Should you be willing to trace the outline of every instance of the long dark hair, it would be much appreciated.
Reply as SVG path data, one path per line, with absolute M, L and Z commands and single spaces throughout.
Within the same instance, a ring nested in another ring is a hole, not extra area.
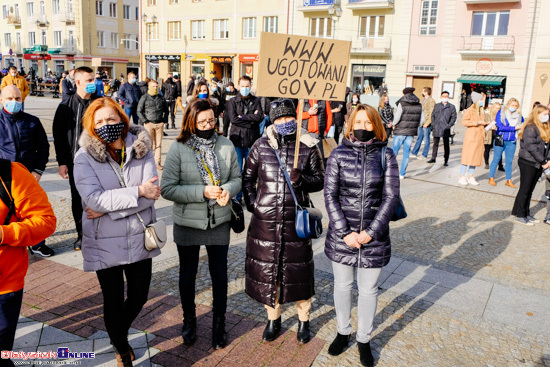
M 180 134 L 177 139 L 178 142 L 185 143 L 188 141 L 192 134 L 196 133 L 196 128 L 198 113 L 212 109 L 213 109 L 211 102 L 207 99 L 195 99 L 190 102 L 185 111 L 183 118 L 182 126 Z

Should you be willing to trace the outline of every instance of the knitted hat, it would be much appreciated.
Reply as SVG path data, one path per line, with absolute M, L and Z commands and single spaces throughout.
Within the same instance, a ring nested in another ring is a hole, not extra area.
M 275 100 L 271 103 L 271 107 L 269 113 L 270 120 L 273 122 L 282 117 L 292 117 L 296 118 L 296 109 L 293 103 L 290 99 L 284 98 L 280 98 Z
M 471 98 L 473 103 L 476 103 L 484 97 L 480 94 L 481 93 L 473 92 L 471 94 Z
M 415 91 L 415 88 L 411 87 L 407 87 L 403 89 L 403 94 L 407 94 L 412 93 Z

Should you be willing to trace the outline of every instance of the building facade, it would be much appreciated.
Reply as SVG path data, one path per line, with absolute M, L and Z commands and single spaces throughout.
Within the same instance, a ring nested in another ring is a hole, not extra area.
M 2 55 L 2 67 L 14 65 L 19 68 L 24 67 L 26 71 L 33 67 L 39 76 L 44 76 L 48 71 L 57 72 L 80 66 L 88 66 L 107 71 L 110 76 L 126 73 L 130 70 L 139 71 L 139 0 L 36 0 L 14 1 L 0 0 L 2 11 L 2 22 L 0 22 L 0 48 Z

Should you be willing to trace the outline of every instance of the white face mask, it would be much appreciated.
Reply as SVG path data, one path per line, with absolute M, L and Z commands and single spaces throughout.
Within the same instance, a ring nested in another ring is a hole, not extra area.
M 9 73 L 13 76 L 11 77 L 16 77 L 17 75 L 17 73 Z
M 548 114 L 543 114 L 545 115 L 539 115 L 539 120 L 543 123 L 547 123 L 549 121 L 549 117 L 550 117 Z
M 441 98 L 441 102 L 444 103 L 448 103 L 448 98 Z
M 353 103 L 357 103 L 358 101 L 358 99 L 357 98 L 353 98 L 352 101 Z

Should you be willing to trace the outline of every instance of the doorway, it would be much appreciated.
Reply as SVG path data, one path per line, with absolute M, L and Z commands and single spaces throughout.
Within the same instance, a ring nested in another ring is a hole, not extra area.
M 431 77 L 415 77 L 417 76 L 413 77 L 413 83 L 412 87 L 416 89 L 415 90 L 414 94 L 421 100 L 423 99 L 422 95 L 422 91 L 424 87 L 429 87 L 433 89 L 433 80 L 435 80 Z

